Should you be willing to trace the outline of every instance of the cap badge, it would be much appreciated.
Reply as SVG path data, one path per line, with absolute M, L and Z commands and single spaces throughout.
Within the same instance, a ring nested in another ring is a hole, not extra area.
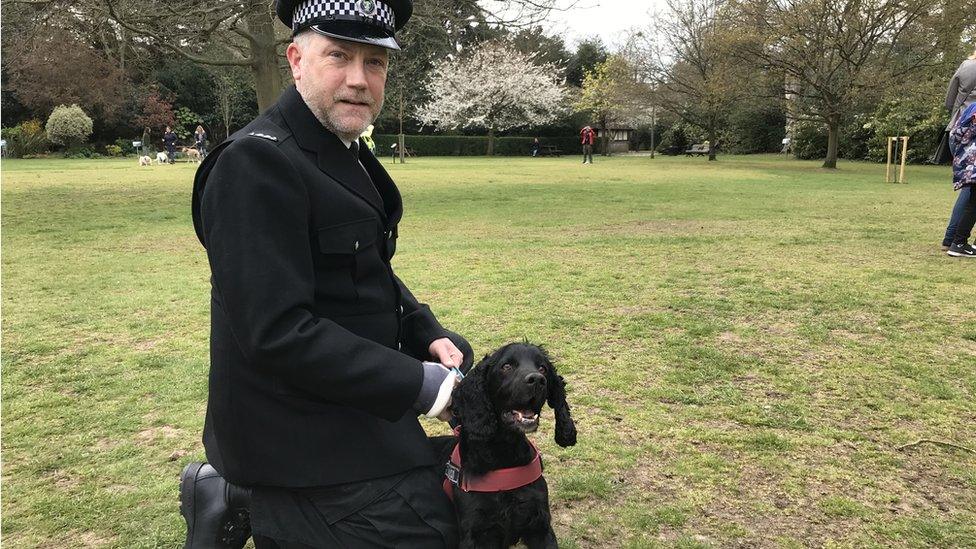
M 375 0 L 359 0 L 357 4 L 358 11 L 362 14 L 366 16 L 374 16 L 376 13 L 376 4 Z

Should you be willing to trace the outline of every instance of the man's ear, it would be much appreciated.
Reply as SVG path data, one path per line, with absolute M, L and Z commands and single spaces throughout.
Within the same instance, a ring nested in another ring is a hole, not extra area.
M 302 56 L 302 49 L 294 41 L 287 46 L 285 54 L 290 66 L 293 79 L 297 82 L 301 79 L 301 66 L 300 64 Z

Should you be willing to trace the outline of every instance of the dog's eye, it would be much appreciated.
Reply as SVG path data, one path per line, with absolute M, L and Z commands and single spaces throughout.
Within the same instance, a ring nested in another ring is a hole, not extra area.
M 538 365 L 538 371 L 543 374 L 544 374 L 547 372 L 547 368 L 544 366 L 540 365 L 539 367 Z
M 505 373 L 506 373 L 510 372 L 513 368 L 512 364 L 506 363 L 501 366 L 501 371 Z

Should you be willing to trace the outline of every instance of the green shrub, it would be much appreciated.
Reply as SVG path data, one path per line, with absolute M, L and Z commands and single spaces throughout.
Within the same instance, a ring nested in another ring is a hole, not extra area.
M 93 132 L 93 121 L 78 105 L 74 104 L 70 106 L 60 105 L 55 108 L 48 120 L 45 127 L 49 140 L 54 143 L 66 146 L 69 150 L 87 140 Z
M 828 137 L 826 127 L 821 123 L 809 121 L 796 122 L 795 131 L 795 139 L 792 144 L 793 152 L 796 158 L 805 160 L 822 159 L 826 157 L 828 142 Z
M 37 120 L 28 120 L 15 127 L 2 129 L 2 138 L 6 140 L 8 154 L 13 157 L 35 156 L 49 151 L 50 145 L 41 122 Z
M 686 150 L 692 143 L 692 139 L 697 141 L 698 135 L 695 134 L 695 129 L 681 122 L 677 122 L 663 132 L 662 140 L 657 150 L 666 150 L 673 147 L 677 150 Z
M 73 147 L 65 151 L 64 157 L 70 159 L 93 159 L 102 158 L 103 156 L 95 151 L 91 146 L 87 146 L 83 147 Z
M 945 127 L 948 122 L 948 114 L 942 105 L 899 99 L 881 102 L 863 125 L 869 135 L 866 144 L 866 158 L 880 162 L 886 160 L 887 150 L 887 136 L 909 136 L 907 159 L 909 163 L 923 163 L 928 161 L 938 145 Z
M 118 157 L 122 156 L 122 148 L 117 145 L 111 144 L 113 145 L 106 145 L 105 148 L 107 155 L 113 157 Z
M 202 124 L 201 117 L 186 107 L 179 107 L 174 113 L 176 121 L 173 130 L 181 140 L 188 140 L 193 134 L 197 125 Z
M 887 137 L 909 136 L 908 163 L 926 163 L 936 149 L 949 116 L 942 107 L 929 101 L 920 101 L 913 97 L 887 100 L 878 104 L 873 113 L 856 115 L 841 127 L 838 142 L 838 156 L 845 159 L 884 162 L 887 152 Z M 812 121 L 798 122 L 794 152 L 798 159 L 821 159 L 825 157 L 827 146 L 827 130 L 824 124 Z
M 724 153 L 745 154 L 775 152 L 782 150 L 782 140 L 785 135 L 786 117 L 780 108 L 756 108 L 754 109 L 739 109 L 734 111 L 729 122 L 729 131 L 723 132 L 722 147 Z
M 132 141 L 139 141 L 141 138 L 136 138 L 132 139 L 128 138 L 117 138 L 114 143 L 114 145 L 119 147 L 122 152 L 122 156 L 127 156 L 135 152 L 135 150 L 132 145 Z
M 488 136 L 412 135 L 405 135 L 405 146 L 419 156 L 482 156 L 487 154 L 488 144 Z M 527 156 L 531 154 L 534 137 L 495 137 L 494 152 L 496 156 Z M 540 145 L 550 145 L 561 149 L 565 155 L 578 154 L 580 149 L 575 136 L 568 137 L 540 137 Z M 376 155 L 381 156 L 388 156 L 392 154 L 392 145 L 397 142 L 397 135 L 373 135 L 376 146 Z

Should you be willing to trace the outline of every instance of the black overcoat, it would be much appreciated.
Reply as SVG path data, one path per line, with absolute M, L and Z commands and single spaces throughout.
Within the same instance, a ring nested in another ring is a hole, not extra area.
M 294 487 L 324 486 L 385 476 L 435 462 L 413 406 L 424 378 L 420 361 L 399 351 L 403 346 L 420 350 L 447 334 L 426 306 L 419 303 L 394 274 L 390 262 L 395 250 L 402 205 L 398 189 L 374 156 L 363 145 L 358 161 L 335 135 L 323 129 L 293 86 L 272 107 L 217 148 L 199 167 L 194 186 L 193 217 L 198 236 L 206 249 L 211 269 L 211 362 L 204 442 L 208 459 L 225 478 L 237 484 Z

